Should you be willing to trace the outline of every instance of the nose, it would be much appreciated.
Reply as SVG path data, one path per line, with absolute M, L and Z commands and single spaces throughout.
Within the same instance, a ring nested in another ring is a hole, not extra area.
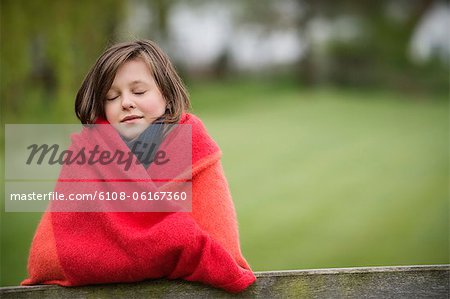
M 125 110 L 132 109 L 136 107 L 134 102 L 129 94 L 122 94 L 122 98 L 121 96 L 122 102 L 121 100 L 122 109 Z

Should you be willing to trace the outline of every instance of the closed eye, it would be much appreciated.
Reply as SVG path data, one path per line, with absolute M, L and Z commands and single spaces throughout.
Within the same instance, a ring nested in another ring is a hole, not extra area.
M 137 92 L 138 91 L 134 92 L 133 93 L 137 95 L 142 95 L 146 93 L 146 91 L 141 91 Z
M 117 96 L 110 98 L 106 98 L 107 101 L 111 101 L 114 100 L 118 98 L 118 96 Z

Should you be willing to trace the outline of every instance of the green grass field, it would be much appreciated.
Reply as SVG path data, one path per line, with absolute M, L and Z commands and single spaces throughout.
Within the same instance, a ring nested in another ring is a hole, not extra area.
M 446 99 L 433 99 L 418 95 L 406 96 L 390 92 L 329 89 L 302 89 L 291 84 L 247 83 L 191 84 L 190 89 L 195 114 L 202 118 L 208 129 L 223 151 L 223 163 L 238 213 L 242 251 L 255 271 L 293 269 L 388 265 L 427 264 L 449 263 L 448 150 L 448 103 Z M 1 285 L 16 285 L 26 276 L 26 261 L 31 238 L 40 215 L 36 213 L 2 213 L 1 258 Z

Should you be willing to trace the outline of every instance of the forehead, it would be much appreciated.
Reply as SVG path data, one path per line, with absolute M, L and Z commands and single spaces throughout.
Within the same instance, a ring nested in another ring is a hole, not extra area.
M 124 83 L 128 83 L 128 84 L 132 83 L 141 82 L 148 83 L 153 81 L 153 76 L 150 68 L 148 63 L 141 57 L 137 57 L 132 59 L 125 62 L 118 68 L 113 81 L 113 86 L 119 84 Z

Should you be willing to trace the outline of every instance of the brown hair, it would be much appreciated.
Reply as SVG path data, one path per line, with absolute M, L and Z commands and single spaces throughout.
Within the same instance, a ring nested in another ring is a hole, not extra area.
M 166 110 L 163 116 L 165 123 L 175 123 L 179 122 L 182 113 L 190 109 L 190 102 L 187 91 L 181 79 L 178 75 L 168 57 L 154 42 L 146 40 L 138 40 L 133 42 L 122 43 L 114 45 L 105 51 L 98 59 L 85 78 L 77 94 L 75 104 L 75 111 L 82 124 L 93 124 L 99 116 L 106 119 L 104 111 L 104 102 L 106 95 L 114 80 L 118 68 L 127 61 L 140 57 L 148 64 L 157 85 L 166 101 Z

